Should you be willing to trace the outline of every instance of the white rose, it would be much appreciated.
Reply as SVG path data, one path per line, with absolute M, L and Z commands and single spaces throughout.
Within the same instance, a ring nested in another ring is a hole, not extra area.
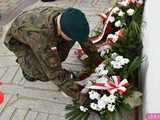
M 121 21 L 119 20 L 115 22 L 115 26 L 117 27 L 121 27 L 122 25 Z
M 99 93 L 92 90 L 92 91 L 89 92 L 89 98 L 92 100 L 96 99 L 97 100 L 101 99 L 100 98 L 100 94 Z
M 107 107 L 110 112 L 113 112 L 115 109 L 115 105 L 110 104 L 109 103 Z
M 116 19 L 112 16 L 111 17 L 110 15 L 109 20 L 112 24 L 115 20 Z
M 114 7 L 116 8 L 113 8 L 112 12 L 115 13 L 117 13 L 120 9 L 118 7 Z
M 125 13 L 121 10 L 118 14 L 118 16 L 121 16 L 122 17 Z
M 127 10 L 127 14 L 130 16 L 132 16 L 134 13 L 134 9 L 131 9 L 131 8 Z

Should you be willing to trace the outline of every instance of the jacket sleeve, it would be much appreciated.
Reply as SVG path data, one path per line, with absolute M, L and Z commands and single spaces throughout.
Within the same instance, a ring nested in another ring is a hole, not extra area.
M 50 80 L 51 79 L 55 79 L 59 73 L 62 69 L 60 60 L 57 50 L 57 43 L 56 41 L 52 41 L 52 42 L 46 39 L 50 39 L 46 37 L 42 34 L 36 33 L 37 32 L 32 32 L 32 34 L 28 43 L 29 43 L 29 45 L 33 51 L 37 58 L 44 72 Z
M 81 42 L 79 43 L 81 46 L 83 50 L 88 56 L 91 62 L 93 62 L 93 64 L 96 64 L 98 66 L 102 61 L 102 59 L 98 53 L 96 46 L 89 40 L 84 41 L 86 42 Z

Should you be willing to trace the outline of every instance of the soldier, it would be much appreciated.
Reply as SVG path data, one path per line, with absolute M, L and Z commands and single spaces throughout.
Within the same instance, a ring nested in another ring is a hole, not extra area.
M 80 10 L 73 8 L 62 9 L 55 7 L 40 7 L 36 8 L 24 12 L 15 19 L 10 28 L 6 36 L 4 43 L 8 49 L 12 51 L 16 55 L 17 59 L 16 61 L 20 66 L 23 72 L 24 77 L 29 81 L 36 81 L 34 80 L 47 81 L 52 80 L 56 85 L 68 95 L 74 98 L 78 98 L 80 94 L 80 90 L 78 86 L 73 82 L 76 80 L 73 73 L 62 68 L 61 64 L 67 57 L 70 50 L 76 41 L 80 44 L 85 53 L 92 59 L 93 63 L 96 63 L 97 59 L 99 62 L 100 58 L 96 48 L 88 38 L 89 32 L 89 26 L 85 16 Z

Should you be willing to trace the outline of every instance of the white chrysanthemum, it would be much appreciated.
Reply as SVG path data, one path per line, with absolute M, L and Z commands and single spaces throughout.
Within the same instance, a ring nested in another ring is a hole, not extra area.
M 113 112 L 115 109 L 115 105 L 110 104 L 109 103 L 107 107 L 110 112 Z
M 127 10 L 127 14 L 130 16 L 132 16 L 134 13 L 134 9 L 131 9 L 131 8 Z
M 97 74 L 100 76 L 104 76 L 108 74 L 108 70 L 102 70 Z
M 105 101 L 104 103 L 104 101 L 100 99 L 99 101 L 98 99 L 98 107 L 100 110 L 105 109 L 106 105 L 107 105 Z
M 115 103 L 116 101 L 116 96 L 112 94 L 109 96 L 109 103 Z
M 117 56 L 115 59 L 115 61 L 119 62 L 123 60 L 123 56 Z
M 122 25 L 121 21 L 119 20 L 115 22 L 115 26 L 117 27 L 121 27 Z
M 104 62 L 103 64 L 102 62 L 95 70 L 96 73 L 99 74 L 100 74 L 100 72 L 104 70 L 105 66 Z
M 115 13 L 116 13 L 120 10 L 119 7 L 114 7 L 116 8 L 113 8 L 112 12 Z
M 100 98 L 102 100 L 100 101 L 104 101 L 106 104 L 110 103 L 110 100 L 108 96 L 104 95 Z
M 121 61 L 122 66 L 123 65 L 128 64 L 129 63 L 129 59 L 125 58 Z
M 90 106 L 93 110 L 97 110 L 98 109 L 98 105 L 94 103 L 91 103 Z
M 89 109 L 83 106 L 80 106 L 80 110 L 83 112 L 89 111 L 87 110 Z
M 118 69 L 122 68 L 122 66 L 119 62 L 113 61 L 111 61 L 111 65 L 112 63 L 113 68 Z
M 119 10 L 118 16 L 122 16 L 120 17 L 124 16 L 125 13 L 121 10 L 120 12 Z
M 116 19 L 112 16 L 111 17 L 110 15 L 109 20 L 112 24 L 115 20 Z
M 99 93 L 92 90 L 92 91 L 89 92 L 89 98 L 92 100 L 96 99 L 97 100 L 101 99 L 100 98 L 100 94 Z

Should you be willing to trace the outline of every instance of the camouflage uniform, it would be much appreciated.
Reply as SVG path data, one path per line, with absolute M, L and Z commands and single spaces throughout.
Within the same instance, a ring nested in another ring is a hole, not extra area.
M 65 80 L 70 81 L 69 72 L 66 71 L 61 68 L 61 62 L 65 60 L 68 55 L 70 49 L 71 49 L 75 42 L 73 41 L 65 41 L 62 37 L 57 35 L 57 28 L 55 20 L 56 16 L 63 12 L 63 9 L 55 7 L 39 7 L 41 8 L 37 8 L 30 10 L 24 12 L 16 18 L 12 24 L 12 25 L 7 34 L 4 43 L 8 49 L 12 51 L 17 57 L 17 62 L 20 66 L 22 70 L 30 76 L 42 81 L 54 80 L 55 84 L 57 85 L 61 88 L 66 91 L 66 87 L 69 88 L 68 86 L 72 86 L 73 84 L 68 82 L 67 84 Z M 100 59 L 99 54 L 98 56 L 96 48 L 88 39 L 88 41 L 81 43 L 80 44 L 82 48 L 90 58 L 93 58 L 93 62 L 96 62 L 96 60 Z M 64 72 L 68 74 L 64 76 L 67 77 L 62 81 L 58 79 Z

